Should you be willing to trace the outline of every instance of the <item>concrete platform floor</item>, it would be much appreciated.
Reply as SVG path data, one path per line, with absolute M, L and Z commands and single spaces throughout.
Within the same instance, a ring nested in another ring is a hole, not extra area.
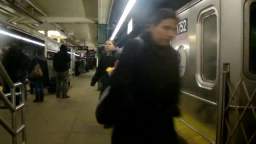
M 96 91 L 96 87 L 90 87 L 90 81 L 92 73 L 88 74 L 85 74 L 78 77 L 73 77 L 71 80 L 71 88 L 69 91 L 69 95 L 72 97 L 68 99 L 56 99 L 55 95 L 46 95 L 44 103 L 33 103 L 33 98 L 29 98 L 27 106 L 27 126 L 28 144 L 110 144 L 110 140 L 111 130 L 105 130 L 102 126 L 97 124 L 95 117 L 95 108 L 98 98 L 98 92 Z
M 84 74 L 78 77 L 73 77 L 71 80 L 71 88 L 69 92 L 71 98 L 67 99 L 56 99 L 55 95 L 46 95 L 44 103 L 33 103 L 34 96 L 28 96 L 27 104 L 26 106 L 27 136 L 28 144 L 110 144 L 111 138 L 111 129 L 105 130 L 101 125 L 97 124 L 95 117 L 95 108 L 98 98 L 98 92 L 96 91 L 96 87 L 90 87 L 90 80 L 93 73 L 87 73 L 89 74 Z M 182 124 L 179 120 L 176 120 L 176 128 L 183 142 L 181 143 L 194 144 L 208 144 L 202 137 L 195 133 L 190 129 Z M 1 144 L 6 144 L 4 143 L 0 141 Z

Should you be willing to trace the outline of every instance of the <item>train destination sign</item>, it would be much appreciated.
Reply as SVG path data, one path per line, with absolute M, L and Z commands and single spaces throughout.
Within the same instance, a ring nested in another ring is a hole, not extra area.
M 177 34 L 181 34 L 187 32 L 188 30 L 188 19 L 186 18 L 181 20 L 180 20 L 177 25 Z

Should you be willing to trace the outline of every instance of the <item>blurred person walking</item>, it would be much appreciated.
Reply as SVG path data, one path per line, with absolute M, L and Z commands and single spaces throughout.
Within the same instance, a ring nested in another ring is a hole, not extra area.
M 176 35 L 176 25 L 178 20 L 174 11 L 167 9 L 161 9 L 151 16 L 146 30 L 140 36 L 128 41 L 124 48 L 119 60 L 118 65 L 111 77 L 110 88 L 107 96 L 105 101 L 108 106 L 102 107 L 102 111 L 109 109 L 108 113 L 105 113 L 101 116 L 105 116 L 106 121 L 101 121 L 102 124 L 111 124 L 113 127 L 112 144 L 177 144 L 178 140 L 173 121 L 173 117 L 181 115 L 178 107 L 180 86 L 179 65 L 179 58 L 178 54 L 170 45 L 170 41 L 174 39 Z
M 107 86 L 109 86 L 110 82 L 110 76 L 108 72 L 110 69 L 114 67 L 117 60 L 117 57 L 115 53 L 116 49 L 115 45 L 113 41 L 107 40 L 109 41 L 106 41 L 104 46 L 105 50 L 101 57 L 99 61 L 99 64 L 93 77 L 91 81 L 91 86 L 93 86 L 97 83 L 95 82 L 100 82 L 102 85 L 100 89 L 101 93 L 102 93 Z

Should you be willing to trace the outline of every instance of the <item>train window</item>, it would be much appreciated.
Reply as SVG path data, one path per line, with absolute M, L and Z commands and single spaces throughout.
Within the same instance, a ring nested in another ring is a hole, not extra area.
M 250 30 L 249 47 L 249 72 L 253 74 L 256 74 L 256 18 L 255 20 L 256 14 L 256 2 L 255 2 L 251 4 L 250 9 Z
M 206 13 L 206 14 L 202 16 L 201 23 L 202 27 L 201 34 L 201 72 L 203 81 L 214 81 L 216 80 L 217 68 L 217 25 L 217 16 L 213 13 L 210 14 L 210 15 Z

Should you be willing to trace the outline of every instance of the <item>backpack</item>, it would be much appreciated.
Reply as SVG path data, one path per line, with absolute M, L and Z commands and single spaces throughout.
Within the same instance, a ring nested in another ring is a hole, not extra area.
M 33 69 L 32 72 L 32 77 L 35 78 L 42 77 L 43 76 L 43 72 L 41 67 L 40 64 L 36 64 Z

